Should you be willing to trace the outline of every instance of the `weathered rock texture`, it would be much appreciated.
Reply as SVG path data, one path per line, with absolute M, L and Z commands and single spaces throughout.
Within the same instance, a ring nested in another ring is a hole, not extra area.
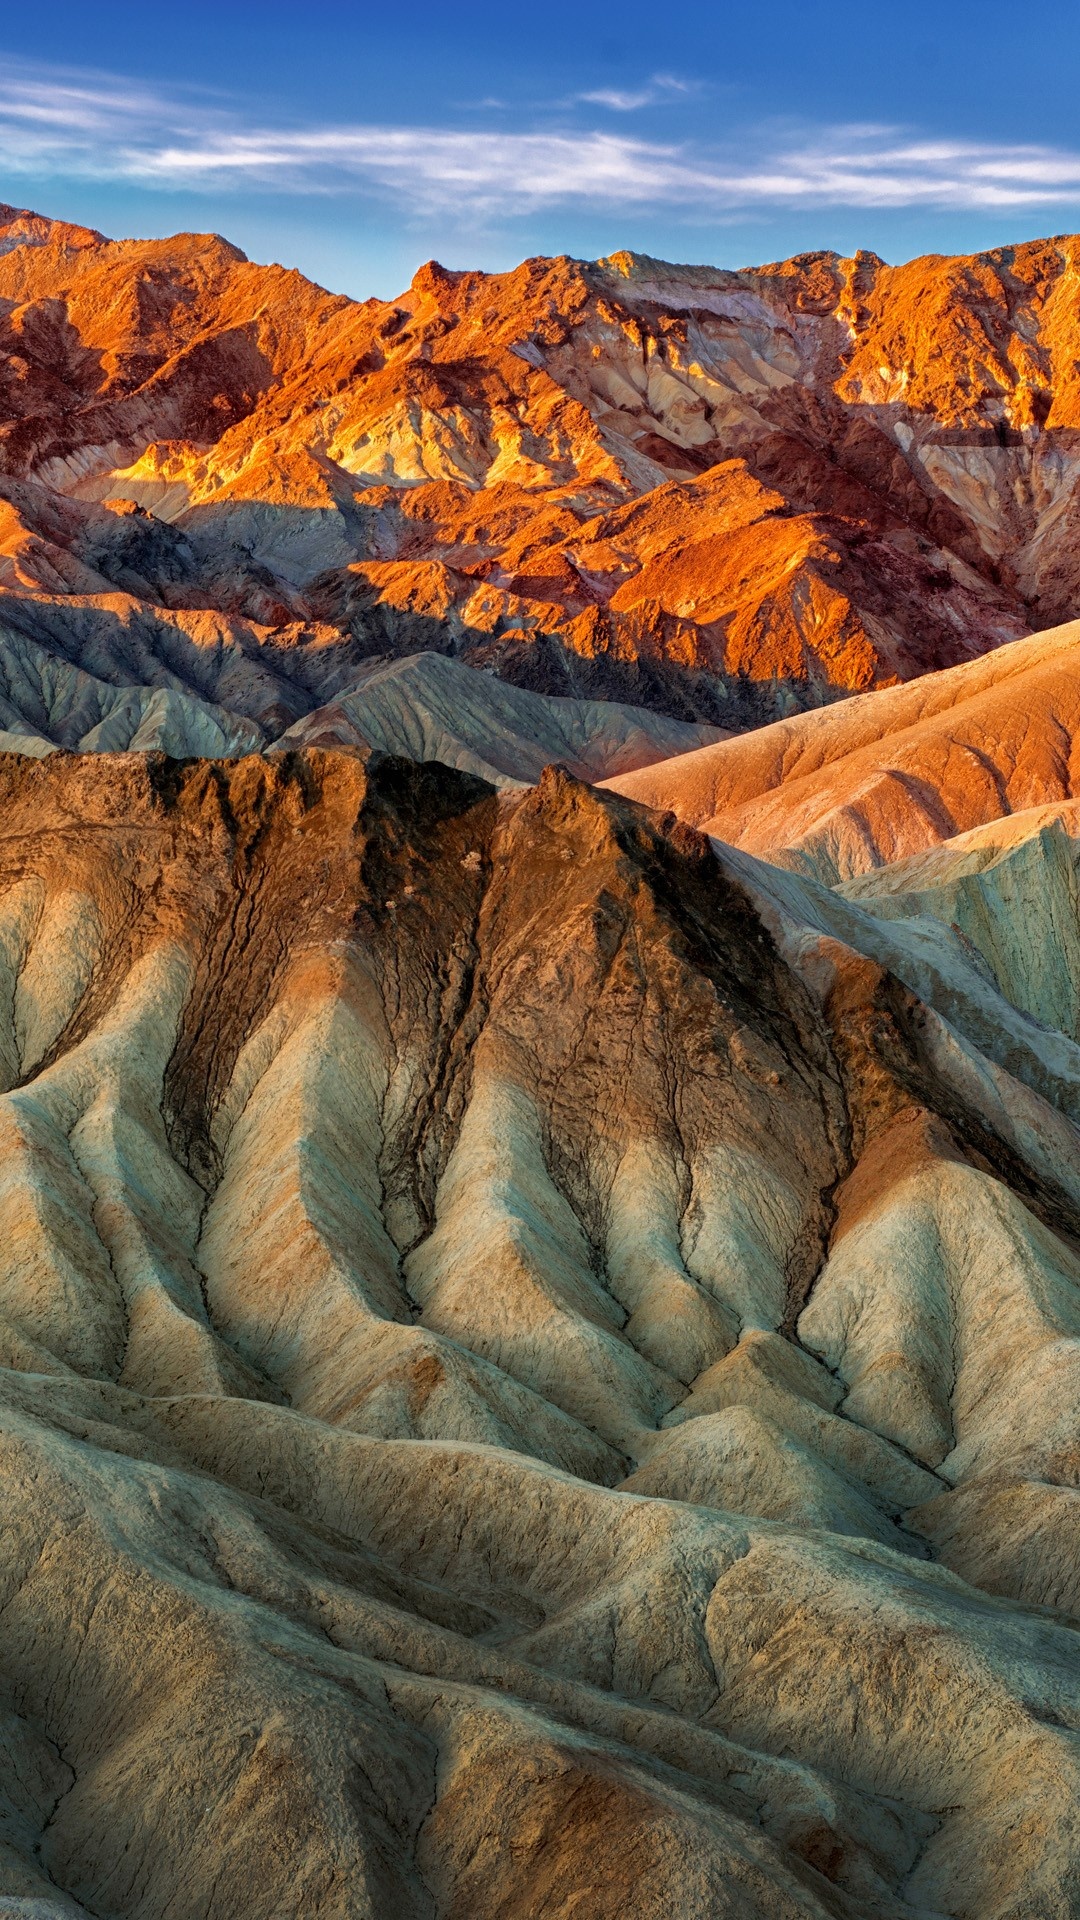
M 468 772 L 311 748 L 213 763 L 135 755 L 0 757 L 0 1437 L 5 1469 L 0 1574 L 0 1893 L 36 1914 L 143 1920 L 532 1920 L 536 1915 L 689 1920 L 1013 1920 L 1080 1913 L 1080 1664 L 1077 1659 L 1080 1339 L 1080 1045 L 1037 1021 L 1068 1013 L 1057 981 L 1027 1010 L 978 950 L 920 904 L 909 923 L 549 771 L 533 791 L 501 793 Z
M 1080 674 L 1080 626 L 1019 638 L 1078 611 L 1076 240 L 896 268 L 821 254 L 737 275 L 636 259 L 534 261 L 503 277 L 424 269 L 397 303 L 345 301 L 206 235 L 132 244 L 0 207 L 0 1907 L 34 1920 L 991 1920 L 1080 1920 Z
M 1071 623 L 966 665 L 817 712 L 804 714 L 634 773 L 612 777 L 612 786 L 651 807 L 673 811 L 683 822 L 780 865 L 792 867 L 831 884 L 898 861 L 985 826 L 992 842 L 1026 835 L 1030 821 L 1006 825 L 1013 815 L 1070 813 L 1070 804 L 1080 793 L 1080 623 Z
M 626 701 L 734 728 L 957 663 L 1078 612 L 1079 336 L 1073 295 L 1080 241 L 1065 236 L 965 259 L 928 258 L 892 269 L 872 255 L 815 254 L 744 272 L 674 266 L 625 253 L 600 262 L 533 259 L 509 274 L 451 273 L 430 262 L 396 302 L 334 297 L 293 272 L 253 264 L 216 235 L 124 243 L 0 208 L 0 621 L 110 683 L 185 691 L 275 734 L 341 693 L 371 656 L 430 650 L 454 654 L 537 691 Z
M 530 784 L 554 760 L 589 780 L 634 770 L 725 738 L 725 731 L 702 723 L 687 723 L 623 703 L 538 694 L 510 686 L 441 655 L 426 653 L 367 664 L 336 698 L 280 732 L 189 692 L 170 674 L 162 686 L 114 685 L 106 676 L 113 664 L 107 651 L 95 657 L 96 674 L 60 661 L 32 639 L 0 628 L 0 750 L 43 756 L 60 748 L 85 752 L 164 750 L 173 757 L 225 756 L 305 744 L 396 751 L 416 760 L 435 760 L 481 774 L 499 784 Z

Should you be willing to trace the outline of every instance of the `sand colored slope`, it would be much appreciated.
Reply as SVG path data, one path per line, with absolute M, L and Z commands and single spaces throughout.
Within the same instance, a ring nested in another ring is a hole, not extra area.
M 1080 626 L 1075 623 L 1009 646 L 969 665 L 787 721 L 701 751 L 674 765 L 616 778 L 618 790 L 737 846 L 833 883 L 908 856 L 1009 814 L 1072 799 L 1080 781 Z
M 909 924 L 917 919 L 949 928 L 972 956 L 978 956 L 995 984 L 1012 1003 L 1049 1030 L 1080 1037 L 1080 970 L 1078 896 L 1080 881 L 1080 807 L 1068 800 L 1007 817 L 883 869 L 875 869 L 843 885 L 841 894 L 880 918 Z

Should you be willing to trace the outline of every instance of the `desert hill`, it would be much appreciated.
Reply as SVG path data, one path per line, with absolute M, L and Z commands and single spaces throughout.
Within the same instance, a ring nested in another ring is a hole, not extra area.
M 0 1909 L 27 1920 L 885 1920 L 1072 1920 L 1080 1915 L 1080 663 L 1075 489 L 1080 397 L 1073 238 L 899 268 L 822 254 L 737 273 L 634 258 L 534 260 L 503 276 L 424 268 L 397 302 L 349 301 L 207 235 L 130 243 L 0 207 Z
M 984 1050 L 857 943 L 889 929 L 857 905 L 554 772 L 516 796 L 450 769 L 309 749 L 222 763 L 133 754 L 0 759 L 4 1285 L 0 1417 L 5 1456 L 3 1887 L 49 1915 L 478 1916 L 566 1912 L 839 1920 L 993 1920 L 1072 1911 L 1080 1872 L 1075 1417 L 1080 1344 L 1080 1143 L 1067 1114 L 1080 1047 L 1042 1060 L 1043 1091 L 1000 1064 L 1020 1015 L 980 977 Z
M 653 712 L 612 702 L 539 695 L 502 683 L 489 673 L 473 672 L 440 654 L 422 654 L 371 664 L 339 699 L 295 723 L 274 743 L 278 752 L 297 746 L 368 748 L 463 769 L 499 785 L 536 783 L 547 765 L 557 763 L 584 780 L 594 781 L 669 760 L 724 738 L 723 730 L 672 720 Z
M 50 651 L 21 634 L 0 628 L 0 750 L 42 755 L 61 749 L 88 752 L 163 750 L 176 758 L 231 755 L 307 744 L 396 751 L 419 761 L 436 760 L 503 783 L 531 783 L 554 760 L 588 780 L 630 771 L 725 738 L 722 730 L 618 703 L 540 695 L 509 686 L 442 655 L 424 654 L 367 663 L 334 699 L 286 728 L 258 722 L 187 690 L 182 678 L 165 672 L 161 685 L 150 687 L 137 682 L 137 663 L 91 654 L 100 675 L 58 660 Z M 216 676 L 227 694 L 231 661 Z
M 171 671 L 200 696 L 198 649 L 221 645 L 248 663 L 233 690 L 246 718 L 291 722 L 332 696 L 372 656 L 433 649 L 458 656 L 538 692 L 610 698 L 736 729 L 965 660 L 1076 613 L 1077 325 L 1070 292 L 1079 242 L 1067 236 L 966 259 L 928 258 L 900 267 L 821 253 L 742 272 L 680 267 L 628 254 L 597 262 L 535 259 L 504 275 L 448 271 L 431 262 L 395 302 L 333 297 L 292 271 L 255 265 L 216 235 L 117 243 L 7 208 L 0 220 L 0 617 L 77 664 L 89 645 L 115 649 L 134 625 L 147 636 L 142 683 Z
M 964 666 L 813 713 L 806 713 L 636 773 L 615 777 L 619 791 L 777 864 L 795 867 L 831 884 L 898 860 L 1011 815 L 1072 800 L 1080 793 L 1080 622 L 1011 645 Z

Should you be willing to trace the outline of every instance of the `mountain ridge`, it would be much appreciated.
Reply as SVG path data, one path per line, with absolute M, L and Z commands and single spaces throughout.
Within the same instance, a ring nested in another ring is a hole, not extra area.
M 7 417 L 0 452 L 6 518 L 0 590 L 30 620 L 73 598 L 92 603 L 124 590 L 168 629 L 186 611 L 213 611 L 278 658 L 314 634 L 324 656 L 442 650 L 538 691 L 622 700 L 732 729 L 948 665 L 1072 616 L 1077 600 L 1074 529 L 1080 401 L 1068 285 L 1080 244 L 1071 236 L 955 259 L 937 255 L 892 268 L 870 255 L 810 254 L 755 270 L 694 269 L 623 254 L 593 263 L 541 258 L 496 276 L 426 264 L 396 301 L 349 301 L 281 267 L 259 268 L 215 235 L 112 243 L 19 214 L 34 234 L 0 258 L 0 394 Z
M 833 896 L 554 770 L 516 794 L 439 766 L 307 749 L 270 757 L 178 763 L 156 754 L 0 756 L 0 1129 L 6 1147 L 0 1211 L 8 1262 L 0 1324 L 0 1428 L 7 1502 L 0 1589 L 9 1784 L 0 1772 L 4 1885 L 61 1916 L 214 1912 L 369 1920 L 579 1908 L 604 1920 L 626 1910 L 707 1920 L 724 1908 L 770 1920 L 1018 1920 L 1033 1899 L 1066 1914 L 1076 1885 L 1075 1386 L 1080 1358 L 1080 1144 L 1061 1108 L 1080 1084 L 1064 1055 L 1043 1059 L 1041 1092 L 999 1064 L 1017 1016 L 982 984 L 982 1049 L 892 972 L 866 910 Z

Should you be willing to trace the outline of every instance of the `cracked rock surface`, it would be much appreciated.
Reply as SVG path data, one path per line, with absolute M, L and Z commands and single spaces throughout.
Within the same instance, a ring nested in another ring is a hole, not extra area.
M 999 925 L 1018 888 L 1062 922 L 1073 871 L 1053 833 L 1023 842 L 1017 867 L 948 849 L 880 897 L 778 869 L 552 767 L 531 790 L 386 755 L 304 746 L 216 761 L 136 754 L 0 756 L 0 1440 L 0 1894 L 25 1914 L 120 1920 L 531 1920 L 538 1915 L 654 1920 L 1065 1920 L 1080 1912 L 1080 1454 L 1080 1070 L 1070 962 L 1032 974 L 1026 1003 Z

